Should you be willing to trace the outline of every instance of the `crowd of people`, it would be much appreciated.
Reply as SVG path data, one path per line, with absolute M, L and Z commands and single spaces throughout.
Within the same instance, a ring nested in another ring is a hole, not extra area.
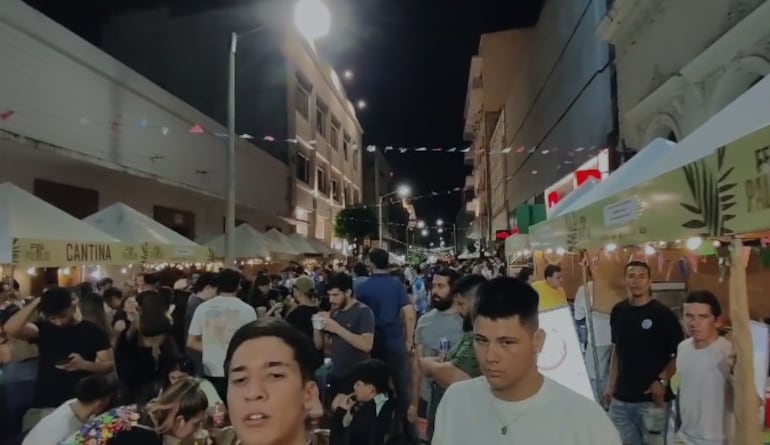
M 700 445 L 725 444 L 731 370 L 730 343 L 718 334 L 721 311 L 717 298 L 707 291 L 691 292 L 684 306 L 684 323 L 691 338 L 685 340 L 682 325 L 671 310 L 650 296 L 650 269 L 645 263 L 629 262 L 624 276 L 629 298 L 616 305 L 607 319 L 593 319 L 595 335 L 584 338 L 587 367 L 603 406 L 542 375 L 536 361 L 547 337 L 539 324 L 538 312 L 566 304 L 559 266 L 546 267 L 542 282 L 534 280 L 532 269 L 523 268 L 516 277 L 507 277 L 504 265 L 494 258 L 461 265 L 452 261 L 393 269 L 384 250 L 371 249 L 365 263 L 318 266 L 309 271 L 295 264 L 276 276 L 261 272 L 248 279 L 239 271 L 197 272 L 170 284 L 154 273 L 142 274 L 135 287 L 121 289 L 108 279 L 70 289 L 50 285 L 39 298 L 21 299 L 14 281 L 0 284 L 0 442 L 26 445 L 83 444 L 90 445 L 212 443 L 214 430 L 230 426 L 232 443 L 247 445 L 304 445 L 315 428 L 327 430 L 332 445 L 436 444 L 441 445 L 495 444 L 654 445 L 666 443 L 672 401 L 677 394 L 676 426 L 683 444 Z M 593 291 L 582 286 L 573 305 L 578 328 L 587 317 Z M 679 370 L 676 394 L 672 391 L 671 377 Z

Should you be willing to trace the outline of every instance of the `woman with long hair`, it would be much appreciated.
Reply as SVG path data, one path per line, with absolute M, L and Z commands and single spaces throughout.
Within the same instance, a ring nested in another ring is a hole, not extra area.
M 199 429 L 205 418 L 208 405 L 208 400 L 195 381 L 186 379 L 169 388 L 159 397 L 143 405 L 128 405 L 115 408 L 89 421 L 74 435 L 59 443 L 59 445 L 129 445 L 133 444 L 152 445 L 163 445 L 166 440 L 180 441 L 191 436 Z
M 115 357 L 116 369 L 124 388 L 124 401 L 143 403 L 154 397 L 162 383 L 162 366 L 180 353 L 172 334 L 173 325 L 170 314 L 169 300 L 155 291 L 144 291 L 136 297 L 137 305 L 128 316 L 134 320 L 127 330 L 120 333 L 115 346 Z
M 80 296 L 78 300 L 78 306 L 82 319 L 91 322 L 103 330 L 106 334 L 110 335 L 111 331 L 108 326 L 106 313 L 103 298 L 99 295 L 95 293 L 87 293 Z
M 215 387 L 207 380 L 202 378 L 194 377 L 194 367 L 192 361 L 186 357 L 181 356 L 173 359 L 164 366 L 164 374 L 165 378 L 163 387 L 158 395 L 162 395 L 165 391 L 182 381 L 189 379 L 198 383 L 201 390 L 207 396 L 209 407 L 212 408 L 219 404 L 224 403 L 216 391 Z

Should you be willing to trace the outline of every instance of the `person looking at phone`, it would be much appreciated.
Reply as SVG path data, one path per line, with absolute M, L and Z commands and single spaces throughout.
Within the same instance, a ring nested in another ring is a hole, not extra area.
M 81 379 L 93 374 L 107 374 L 112 372 L 114 368 L 113 353 L 107 333 L 95 325 L 76 316 L 75 298 L 69 290 L 57 286 L 45 291 L 41 297 L 34 300 L 11 317 L 4 326 L 6 333 L 15 338 L 37 343 L 39 352 L 39 359 L 34 406 L 38 408 L 55 408 L 75 397 L 75 387 Z

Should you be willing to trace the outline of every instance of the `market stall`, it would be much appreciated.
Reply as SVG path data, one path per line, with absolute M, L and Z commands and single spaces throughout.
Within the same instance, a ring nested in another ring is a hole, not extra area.
M 139 246 L 142 257 L 142 263 L 189 263 L 204 262 L 209 260 L 209 249 L 199 245 L 149 217 L 122 203 L 115 203 L 83 219 L 86 223 L 99 230 L 116 238 L 122 242 Z
M 307 256 L 318 256 L 322 254 L 311 246 L 303 236 L 297 233 L 294 233 L 286 237 L 288 242 L 296 251 L 302 255 Z
M 276 229 L 271 229 L 261 235 L 265 241 L 274 261 L 292 261 L 298 259 L 301 253 L 294 249 L 285 235 Z
M 760 443 L 758 419 L 757 393 L 764 395 L 763 383 L 767 370 L 767 363 L 755 364 L 747 286 L 746 269 L 751 251 L 743 243 L 747 240 L 766 239 L 770 224 L 770 123 L 766 114 L 757 111 L 765 109 L 770 101 L 770 78 L 765 78 L 677 145 L 675 149 L 650 159 L 645 170 L 635 171 L 634 182 L 625 182 L 626 176 L 618 175 L 617 184 L 604 195 L 598 193 L 571 214 L 549 224 L 550 231 L 538 230 L 539 237 L 546 237 L 553 233 L 566 233 L 568 238 L 574 240 L 574 247 L 591 247 L 604 246 L 604 250 L 616 251 L 619 246 L 646 245 L 645 250 L 677 241 L 693 251 L 723 251 L 730 269 L 729 306 L 733 345 L 738 359 L 735 372 L 735 434 L 731 443 L 750 445 Z M 760 349 L 767 349 L 767 338 L 759 340 Z M 755 377 L 755 367 L 763 371 L 765 375 Z
M 262 234 L 248 224 L 242 224 L 235 228 L 235 253 L 233 256 L 240 261 L 269 261 L 271 258 L 271 253 L 266 242 Z M 216 258 L 224 258 L 225 252 L 225 235 L 223 234 L 211 240 L 205 244 L 213 253 Z
M 332 256 L 336 254 L 334 250 L 323 242 L 324 241 L 312 237 L 305 239 L 309 245 L 322 255 L 327 257 Z
M 134 246 L 121 243 L 118 239 L 90 226 L 11 183 L 2 183 L 0 187 L 0 206 L 3 210 L 0 214 L 0 265 L 6 265 L 3 274 L 14 275 L 14 269 L 28 268 L 27 276 L 33 276 L 35 268 L 80 268 L 81 276 L 85 266 L 124 265 L 139 262 L 139 255 Z M 28 281 L 25 276 L 15 276 L 24 288 Z

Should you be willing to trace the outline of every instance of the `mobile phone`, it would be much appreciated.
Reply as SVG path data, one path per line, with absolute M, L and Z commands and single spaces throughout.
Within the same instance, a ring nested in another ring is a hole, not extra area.
M 58 360 L 54 365 L 61 366 L 68 364 L 71 360 L 70 356 L 66 358 L 61 360 Z

